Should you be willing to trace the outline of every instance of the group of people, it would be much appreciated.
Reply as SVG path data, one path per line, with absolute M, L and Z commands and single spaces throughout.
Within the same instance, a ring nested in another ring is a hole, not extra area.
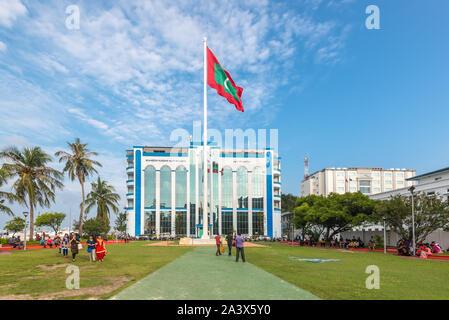
M 79 253 L 79 251 L 82 247 L 81 240 L 79 234 L 71 233 L 70 235 L 66 234 L 61 238 L 58 234 L 52 240 L 50 236 L 46 241 L 44 235 L 40 239 L 40 243 L 45 249 L 48 245 L 51 249 L 53 247 L 58 248 L 58 252 L 65 258 L 68 258 L 68 254 L 69 248 L 71 253 L 73 262 L 76 261 L 76 257 Z M 93 236 L 89 236 L 87 243 L 87 251 L 89 255 L 89 260 L 92 262 L 98 261 L 102 262 L 107 251 L 105 247 L 105 240 L 99 235 L 95 240 Z
M 225 237 L 228 248 L 228 256 L 232 256 L 232 247 L 235 246 L 236 248 L 236 260 L 234 261 L 238 262 L 239 260 L 240 255 L 241 257 L 243 262 L 245 262 L 244 245 L 245 239 L 239 234 L 235 237 L 234 238 L 232 233 L 230 233 Z M 216 256 L 220 256 L 220 255 L 224 254 L 224 250 L 222 238 L 218 235 L 215 237 L 217 249 L 216 252 Z
M 20 236 L 16 237 L 12 236 L 9 240 L 9 244 L 13 246 L 14 250 L 16 248 L 20 249 L 23 248 L 23 242 L 20 238 Z

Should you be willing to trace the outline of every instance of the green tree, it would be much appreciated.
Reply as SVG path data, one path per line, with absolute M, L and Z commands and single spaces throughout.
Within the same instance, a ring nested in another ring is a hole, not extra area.
M 376 201 L 358 192 L 352 193 L 339 194 L 333 193 L 326 197 L 324 196 L 310 195 L 306 197 L 299 198 L 296 203 L 294 221 L 296 228 L 302 229 L 303 235 L 308 235 L 313 237 L 317 240 L 318 238 L 323 237 L 327 240 L 339 233 L 347 231 L 368 221 L 373 214 L 375 209 Z
M 23 231 L 25 227 L 25 219 L 23 219 L 19 217 L 16 217 L 6 223 L 5 225 L 5 229 L 8 231 L 13 232 L 13 236 L 18 232 Z
M 119 232 L 125 232 L 126 230 L 126 222 L 127 218 L 126 213 L 119 213 L 115 221 L 115 229 Z
M 439 197 L 431 196 L 422 193 L 418 193 L 414 196 L 415 218 L 415 238 L 417 242 L 423 242 L 428 235 L 441 228 L 442 229 L 449 230 L 449 202 L 443 200 Z M 374 217 L 375 221 L 382 222 L 383 218 L 388 226 L 401 237 L 411 242 L 413 238 L 412 235 L 412 199 L 408 196 L 395 196 L 387 200 L 379 202 L 376 207 L 376 213 Z
M 82 202 L 81 204 L 79 221 L 82 222 L 84 217 L 85 195 L 84 182 L 92 174 L 98 171 L 93 167 L 96 166 L 103 167 L 100 163 L 91 159 L 92 155 L 97 157 L 98 153 L 89 151 L 86 144 L 81 143 L 80 139 L 77 137 L 73 143 L 67 142 L 67 143 L 70 148 L 71 152 L 61 151 L 56 152 L 54 156 L 59 157 L 59 162 L 65 162 L 65 166 L 62 172 L 68 174 L 69 178 L 73 181 L 77 178 L 81 186 L 82 196 Z M 82 234 L 82 223 L 79 224 L 79 233 Z
M 296 202 L 298 199 L 298 197 L 291 194 L 281 194 L 282 212 L 291 212 L 293 213 L 296 206 L 295 207 Z
M 13 215 L 13 213 L 11 209 L 4 204 L 7 199 L 10 203 L 11 202 L 15 200 L 18 200 L 13 193 L 6 192 L 2 191 L 0 191 L 0 211 L 9 215 Z M 7 178 L 9 177 L 8 172 L 0 168 L 0 186 L 1 186 L 7 182 Z
M 2 169 L 6 171 L 8 175 L 17 178 L 13 183 L 12 188 L 17 199 L 28 207 L 30 212 L 30 240 L 33 240 L 34 230 L 34 211 L 37 206 L 45 207 L 49 207 L 51 203 L 55 201 L 55 193 L 56 189 L 62 189 L 62 174 L 58 171 L 46 165 L 53 159 L 39 147 L 25 148 L 21 151 L 15 147 L 9 147 L 0 152 L 0 158 L 6 159 L 8 162 L 3 164 Z
M 62 223 L 66 216 L 64 213 L 50 212 L 49 212 L 38 216 L 36 219 L 35 224 L 37 227 L 46 226 L 51 227 L 54 231 L 57 234 L 59 230 Z
M 120 196 L 115 192 L 115 188 L 107 183 L 107 181 L 102 180 L 98 176 L 97 181 L 91 184 L 93 190 L 89 193 L 85 202 L 86 204 L 86 213 L 89 213 L 91 209 L 95 206 L 97 207 L 97 219 L 102 219 L 109 227 L 110 223 L 109 216 L 111 211 L 118 214 L 119 208 L 119 204 Z
M 109 232 L 110 226 L 106 224 L 104 220 L 95 218 L 91 218 L 91 219 L 86 220 L 83 222 L 84 228 L 84 236 L 88 236 L 92 235 L 92 236 L 96 237 L 100 235 L 104 235 L 104 236 Z

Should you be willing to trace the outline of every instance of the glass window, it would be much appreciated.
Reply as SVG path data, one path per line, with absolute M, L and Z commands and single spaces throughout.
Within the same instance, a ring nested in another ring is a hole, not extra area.
M 248 180 L 248 176 L 247 169 L 243 167 L 240 167 L 237 171 L 237 181 L 238 203 L 238 208 L 248 208 L 248 194 L 247 190 Z
M 196 170 L 195 157 L 195 153 L 192 151 L 190 154 L 190 172 L 189 170 L 190 178 L 190 203 L 192 204 L 196 204 Z
M 176 169 L 175 184 L 175 204 L 176 208 L 187 208 L 187 193 L 186 189 L 187 181 L 187 171 L 185 167 L 184 166 L 180 166 Z
M 345 175 L 344 174 L 343 172 L 337 172 L 337 176 L 341 177 Z
M 222 169 L 221 189 L 222 195 L 222 208 L 233 208 L 233 176 L 232 169 L 228 167 Z
M 191 235 L 195 235 L 196 234 L 196 230 L 195 223 L 196 225 L 195 218 L 195 205 L 193 204 L 191 204 L 190 209 L 190 233 Z
M 262 170 L 260 167 L 256 167 L 253 172 L 252 175 L 252 208 L 255 209 L 263 209 L 264 195 L 264 175 Z
M 145 168 L 144 173 L 144 207 L 151 207 L 155 208 L 156 206 L 156 171 L 154 167 L 153 166 L 149 166 Z
M 351 172 L 350 171 L 349 176 L 354 176 L 357 174 L 355 172 Z
M 399 178 L 403 178 L 404 176 L 404 174 L 402 173 L 397 173 L 397 177 Z
M 175 220 L 175 230 L 177 235 L 186 235 L 187 219 L 187 212 L 185 211 L 176 211 Z
M 171 208 L 171 171 L 170 167 L 166 166 L 163 166 L 160 171 L 160 208 Z
M 350 190 L 351 192 L 355 192 L 356 190 L 356 188 L 355 187 L 351 187 Z
M 160 214 L 160 233 L 171 233 L 171 212 L 169 211 L 161 211 Z
M 391 191 L 393 189 L 391 188 L 385 188 L 385 191 Z
M 403 181 L 397 181 L 397 184 L 402 185 L 403 185 Z
M 129 207 L 133 207 L 133 202 L 134 204 L 133 199 L 129 199 L 127 200 L 128 206 Z
M 380 183 L 380 181 L 378 180 L 374 180 L 373 183 L 373 185 L 379 185 Z
M 264 212 L 253 212 L 252 215 L 252 230 L 253 234 L 262 235 L 264 235 Z
M 380 192 L 380 188 L 374 188 L 374 190 L 373 188 L 374 192 Z
M 337 190 L 339 192 L 344 192 L 344 188 L 342 187 L 338 187 Z
M 391 177 L 391 173 L 385 173 L 385 177 Z
M 337 180 L 337 183 L 342 184 L 346 181 L 343 180 Z
M 155 234 L 156 232 L 156 211 L 145 211 L 145 217 L 144 234 Z
M 233 215 L 232 211 L 222 211 L 222 234 L 225 234 L 234 233 L 233 222 Z
M 360 180 L 359 189 L 361 193 L 366 194 L 370 194 L 371 192 L 371 181 L 369 180 Z
M 386 181 L 385 182 L 386 185 L 391 185 L 391 181 L 388 180 Z
M 248 212 L 237 212 L 237 233 L 240 234 L 244 235 L 248 234 Z
M 214 161 L 212 163 L 212 203 L 211 207 L 213 212 L 212 218 L 213 218 L 212 222 L 213 226 L 213 234 L 217 235 L 219 232 L 218 228 L 219 226 L 218 220 L 219 206 L 218 191 L 219 193 L 218 186 L 218 163 Z
M 374 172 L 376 173 L 373 173 L 374 178 L 375 177 L 379 177 L 379 173 L 378 172 Z

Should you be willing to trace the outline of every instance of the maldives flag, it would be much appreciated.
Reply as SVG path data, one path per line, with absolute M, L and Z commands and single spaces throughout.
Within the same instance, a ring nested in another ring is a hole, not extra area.
M 243 90 L 243 88 L 236 86 L 236 85 L 227 71 L 223 69 L 218 61 L 214 55 L 208 47 L 207 50 L 207 82 L 210 87 L 217 90 L 217 93 L 221 96 L 225 97 L 229 103 L 234 104 L 237 110 L 244 112 L 241 97 Z

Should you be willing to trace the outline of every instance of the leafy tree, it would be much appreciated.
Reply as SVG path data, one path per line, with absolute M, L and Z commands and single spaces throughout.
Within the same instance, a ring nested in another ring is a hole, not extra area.
M 15 147 L 9 147 L 0 152 L 0 157 L 11 162 L 3 164 L 2 168 L 10 176 L 17 177 L 12 186 L 16 197 L 21 203 L 26 204 L 30 212 L 30 240 L 32 240 L 34 233 L 34 209 L 39 205 L 42 207 L 49 207 L 51 203 L 55 201 L 55 193 L 56 189 L 62 189 L 62 174 L 58 171 L 46 165 L 53 159 L 39 147 L 25 148 L 21 151 Z
M 127 218 L 126 213 L 119 213 L 115 221 L 115 229 L 119 232 L 125 232 L 126 230 L 126 222 Z
M 298 197 L 291 194 L 281 194 L 282 212 L 294 212 L 296 202 L 298 199 Z
M 95 218 L 91 218 L 91 219 L 86 220 L 83 222 L 84 230 L 84 232 L 83 230 L 85 236 L 89 236 L 91 235 L 95 237 L 99 236 L 100 235 L 105 235 L 109 232 L 110 226 L 106 224 L 104 220 Z
M 82 196 L 82 202 L 81 204 L 79 221 L 83 221 L 84 214 L 85 198 L 84 181 L 92 174 L 98 172 L 93 166 L 103 166 L 98 162 L 90 158 L 99 154 L 95 152 L 90 152 L 87 148 L 87 144 L 82 144 L 77 137 L 73 143 L 67 142 L 67 143 L 71 150 L 71 153 L 64 151 L 59 151 L 55 153 L 55 156 L 59 157 L 59 162 L 65 162 L 65 166 L 63 172 L 68 174 L 69 178 L 73 181 L 77 178 L 81 186 Z M 79 233 L 82 234 L 82 223 L 79 224 Z
M 10 203 L 11 202 L 15 200 L 18 200 L 14 194 L 8 192 L 0 191 L 0 211 L 9 215 L 13 215 L 13 213 L 11 209 L 5 205 L 4 204 L 7 199 Z M 1 186 L 7 182 L 7 178 L 9 177 L 8 172 L 0 168 L 0 186 Z
M 308 235 L 317 240 L 322 237 L 327 240 L 339 233 L 347 231 L 368 221 L 374 212 L 376 201 L 358 192 L 359 193 L 350 193 L 340 194 L 332 193 L 327 197 L 323 196 L 311 195 L 299 198 L 296 203 L 294 221 L 296 228 L 302 229 L 303 235 Z
M 24 221 L 26 220 L 19 217 L 16 217 L 6 223 L 5 228 L 8 231 L 13 232 L 13 236 L 18 232 L 24 230 L 26 222 Z
M 43 226 L 47 226 L 52 228 L 56 234 L 57 234 L 59 230 L 62 223 L 66 216 L 64 213 L 51 212 L 40 215 L 36 218 L 35 225 L 39 227 Z
M 90 212 L 90 211 L 95 205 L 97 208 L 97 219 L 103 219 L 108 226 L 110 225 L 109 215 L 111 210 L 115 213 L 118 213 L 119 209 L 119 204 L 120 196 L 115 192 L 115 188 L 107 183 L 107 181 L 101 180 L 99 176 L 96 182 L 92 182 L 92 191 L 88 195 L 86 201 L 86 213 Z
M 415 238 L 417 242 L 423 242 L 428 235 L 441 228 L 442 229 L 449 230 L 449 202 L 445 201 L 438 197 L 426 195 L 422 193 L 418 193 L 414 196 L 415 218 Z M 386 225 L 403 238 L 411 242 L 413 238 L 412 235 L 412 199 L 408 196 L 394 196 L 389 199 L 378 203 L 376 207 L 376 213 L 373 218 L 380 223 L 385 218 Z

